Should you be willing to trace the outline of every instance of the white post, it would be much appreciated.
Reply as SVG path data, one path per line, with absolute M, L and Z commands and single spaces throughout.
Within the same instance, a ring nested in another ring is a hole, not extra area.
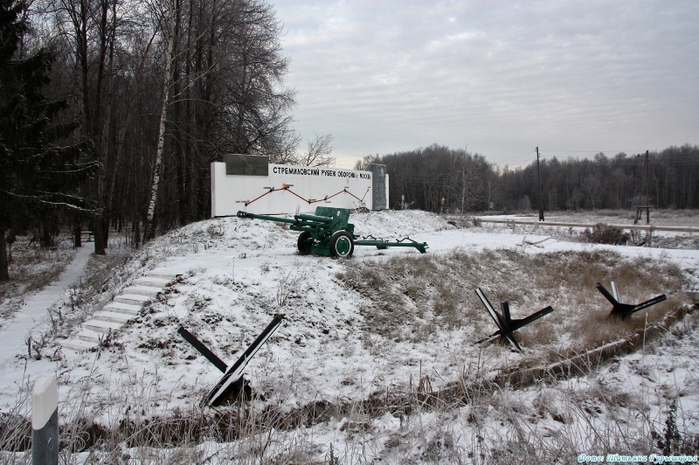
M 42 376 L 37 379 L 32 390 L 32 465 L 58 465 L 58 394 L 56 378 Z

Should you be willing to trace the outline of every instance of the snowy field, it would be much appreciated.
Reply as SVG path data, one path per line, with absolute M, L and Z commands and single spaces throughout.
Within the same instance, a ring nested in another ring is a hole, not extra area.
M 376 330 L 371 312 L 382 305 L 381 290 L 350 285 L 353 278 L 383 274 L 387 293 L 394 280 L 417 279 L 421 276 L 390 276 L 402 259 L 413 265 L 455 256 L 496 257 L 498 266 L 509 269 L 508 256 L 521 261 L 533 257 L 598 256 L 632 266 L 649 263 L 648 273 L 681 270 L 681 285 L 661 290 L 665 276 L 657 276 L 656 289 L 621 287 L 622 300 L 643 301 L 663 291 L 669 299 L 658 312 L 693 308 L 686 291 L 699 290 L 699 252 L 695 236 L 656 233 L 652 247 L 598 245 L 580 242 L 580 233 L 567 228 L 483 226 L 417 211 L 352 214 L 355 232 L 390 239 L 410 238 L 430 244 L 425 256 L 413 249 L 358 247 L 349 261 L 297 254 L 297 234 L 275 223 L 235 218 L 215 219 L 192 224 L 159 238 L 103 271 L 96 256 L 89 259 L 91 243 L 80 248 L 60 280 L 41 291 L 27 294 L 19 311 L 4 311 L 0 329 L 0 412 L 28 415 L 28 393 L 35 377 L 49 374 L 58 377 L 61 416 L 67 419 L 83 419 L 109 432 L 128 422 L 138 425 L 149 419 L 198 415 L 209 418 L 240 408 L 200 409 L 199 403 L 221 374 L 176 333 L 183 325 L 230 365 L 278 312 L 285 315 L 284 323 L 249 364 L 245 376 L 258 398 L 247 405 L 247 415 L 258 417 L 257 426 L 231 442 L 199 441 L 165 444 L 158 454 L 124 443 L 122 452 L 133 460 L 158 463 L 227 462 L 234 458 L 242 463 L 507 463 L 545 458 L 567 464 L 582 455 L 696 454 L 699 447 L 699 336 L 694 312 L 634 353 L 607 361 L 587 375 L 556 381 L 535 382 L 518 390 L 502 386 L 472 390 L 513 367 L 529 367 L 552 362 L 552 353 L 569 355 L 590 348 L 577 340 L 576 330 L 611 307 L 592 286 L 588 297 L 568 298 L 522 287 L 498 288 L 499 270 L 486 267 L 465 283 L 467 294 L 457 302 L 457 310 L 475 316 L 431 326 L 432 313 L 420 312 L 414 323 L 430 330 L 422 336 Z M 101 307 L 147 270 L 182 276 L 96 352 L 79 353 L 59 347 L 58 341 L 77 332 L 76 323 Z M 500 298 L 512 300 L 515 319 L 552 304 L 555 313 L 542 319 L 539 331 L 523 331 L 523 355 L 499 343 L 473 344 L 495 330 L 473 290 L 482 286 L 496 306 Z M 109 453 L 99 448 L 68 455 L 74 463 L 109 461 Z M 697 214 L 662 214 L 653 220 L 667 225 L 697 225 Z M 460 382 L 465 386 L 461 396 L 444 404 L 429 402 L 431 394 L 453 391 Z M 76 281 L 88 282 L 101 292 L 78 300 Z M 603 217 L 573 217 L 578 222 L 632 222 L 627 214 L 607 220 Z M 535 286 L 525 266 L 513 280 Z M 25 460 L 28 455 L 3 453 L 4 461 Z M 641 327 L 650 320 L 645 311 L 633 316 Z M 26 344 L 29 338 L 43 343 L 32 353 Z M 550 275 L 546 289 L 556 289 L 558 276 Z M 571 217 L 546 216 L 548 221 L 571 221 Z M 609 288 L 609 272 L 598 278 Z M 268 421 L 271 411 L 285 422 Z M 430 296 L 433 308 L 444 296 Z M 79 275 L 86 269 L 98 276 Z

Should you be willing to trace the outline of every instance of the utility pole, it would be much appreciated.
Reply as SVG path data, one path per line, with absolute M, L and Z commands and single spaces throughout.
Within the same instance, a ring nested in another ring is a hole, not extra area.
M 649 189 L 648 171 L 649 157 L 649 151 L 646 149 L 645 158 L 644 176 L 645 180 L 646 202 L 646 223 L 649 224 L 649 214 L 650 208 Z
M 539 221 L 544 221 L 544 215 L 543 204 L 541 184 L 540 169 L 539 149 L 536 146 L 537 162 L 537 175 L 538 179 L 539 197 Z
M 645 205 L 638 205 L 636 215 L 634 221 L 634 225 L 641 219 L 643 210 L 647 211 L 646 212 L 646 224 L 649 224 L 650 210 L 649 187 L 648 173 L 649 157 L 649 152 L 650 151 L 646 150 L 644 162 L 643 161 L 642 184 L 641 189 L 645 188 Z M 641 154 L 637 154 L 637 159 L 640 158 Z

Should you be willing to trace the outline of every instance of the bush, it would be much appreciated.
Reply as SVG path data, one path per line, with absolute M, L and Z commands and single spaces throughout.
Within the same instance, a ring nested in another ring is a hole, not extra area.
M 583 235 L 587 242 L 603 244 L 622 245 L 627 244 L 630 239 L 629 233 L 625 233 L 621 228 L 601 223 L 597 223 L 592 230 L 588 229 L 584 231 Z

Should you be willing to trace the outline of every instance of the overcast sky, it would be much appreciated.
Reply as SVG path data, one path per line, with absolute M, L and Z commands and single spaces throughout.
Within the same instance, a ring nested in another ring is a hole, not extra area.
M 587 157 L 601 151 L 610 156 L 622 151 L 630 154 L 688 143 L 699 144 L 699 1 L 590 1 L 389 1 L 271 0 L 285 31 L 282 41 L 283 53 L 292 60 L 285 84 L 296 89 L 295 129 L 304 139 L 301 148 L 315 135 L 331 134 L 338 167 L 351 168 L 356 160 L 368 154 L 386 154 L 439 144 L 483 154 L 488 161 L 501 165 L 526 165 L 535 159 L 534 150 L 538 145 L 543 158 Z

